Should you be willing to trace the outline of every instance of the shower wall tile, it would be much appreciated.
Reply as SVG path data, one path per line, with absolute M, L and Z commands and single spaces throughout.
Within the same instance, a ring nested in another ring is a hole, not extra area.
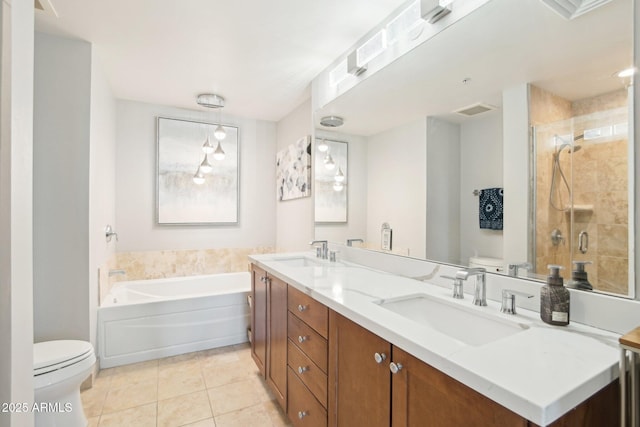
M 628 259 L 626 258 L 603 256 L 598 256 L 597 265 L 599 272 L 598 289 L 605 291 L 626 294 L 628 291 L 627 285 L 628 281 Z
M 591 114 L 595 112 L 603 111 L 623 107 L 627 105 L 627 99 L 628 93 L 626 89 L 621 89 L 621 90 L 605 94 L 599 96 L 576 101 L 572 103 L 573 116 L 581 116 Z
M 604 225 L 600 224 L 598 227 L 598 245 L 599 253 L 605 253 L 609 256 L 622 257 L 626 257 L 628 252 L 628 229 L 627 225 Z

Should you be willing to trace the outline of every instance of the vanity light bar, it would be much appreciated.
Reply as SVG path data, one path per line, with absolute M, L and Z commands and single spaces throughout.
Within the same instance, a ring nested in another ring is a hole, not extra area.
M 386 29 L 387 43 L 390 45 L 398 41 L 402 35 L 417 27 L 418 24 L 424 24 L 421 15 L 420 0 L 417 0 L 412 3 L 403 11 L 391 21 L 387 24 Z
M 381 54 L 387 47 L 385 31 L 386 30 L 382 29 L 376 33 L 356 50 L 356 65 L 359 67 L 363 67 L 374 58 Z
M 336 86 L 346 78 L 349 74 L 347 70 L 347 58 L 346 58 L 338 64 L 334 69 L 330 71 L 329 76 L 329 81 L 332 86 Z

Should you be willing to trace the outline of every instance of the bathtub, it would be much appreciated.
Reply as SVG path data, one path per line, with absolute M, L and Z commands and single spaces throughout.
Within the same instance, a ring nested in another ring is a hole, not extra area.
M 250 322 L 250 314 L 247 299 L 251 287 L 249 272 L 232 273 L 121 282 L 116 283 L 98 309 L 98 353 L 101 368 L 105 368 L 223 346 L 248 342 L 247 333 Z

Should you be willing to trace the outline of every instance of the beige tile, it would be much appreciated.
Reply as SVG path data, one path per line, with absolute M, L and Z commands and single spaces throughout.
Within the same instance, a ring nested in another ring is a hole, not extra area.
M 150 380 L 157 380 L 158 374 L 158 361 L 155 360 L 116 367 L 111 376 L 111 388 L 118 388 L 137 384 L 147 382 Z
M 202 420 L 205 420 L 212 417 L 212 413 L 208 397 L 206 391 L 202 391 L 170 399 L 158 401 L 158 427 L 180 426 Z
M 100 416 L 99 427 L 156 427 L 157 419 L 157 403 L 153 403 L 124 410 Z
M 98 416 L 94 417 L 91 417 L 87 419 L 87 427 L 98 427 L 100 417 Z
M 205 383 L 199 367 L 191 367 L 193 368 L 176 370 L 173 375 L 170 370 L 163 371 L 158 381 L 158 399 L 160 400 L 204 390 L 205 390 Z
M 215 416 L 216 427 L 236 427 L 240 426 L 245 427 L 265 427 L 272 426 L 271 420 L 265 408 L 262 404 L 256 405 L 236 410 Z
M 157 401 L 157 381 L 156 379 L 119 388 L 111 388 L 108 393 L 103 408 L 103 414 L 123 410 Z
M 256 381 L 248 379 L 207 390 L 213 413 L 217 423 L 217 416 L 253 406 L 263 402 L 265 398 L 261 390 L 256 390 Z
M 91 388 L 81 392 L 81 399 L 85 414 L 88 417 L 93 417 L 101 415 L 102 411 L 109 389 L 107 386 L 97 387 L 95 386 Z
M 210 418 L 203 420 L 190 424 L 187 424 L 183 427 L 216 427 L 216 424 L 213 418 Z
M 174 366 L 180 364 L 199 364 L 202 357 L 202 352 L 193 352 L 159 359 L 158 363 L 160 369 L 166 366 Z
M 272 425 L 275 427 L 280 427 L 291 426 L 291 424 L 282 408 L 278 405 L 276 401 L 264 402 L 263 405 L 270 420 Z
M 203 363 L 202 372 L 207 388 L 213 388 L 246 380 L 255 375 L 256 370 L 254 363 L 248 363 L 245 361 L 241 360 L 225 363 L 221 363 L 216 358 Z

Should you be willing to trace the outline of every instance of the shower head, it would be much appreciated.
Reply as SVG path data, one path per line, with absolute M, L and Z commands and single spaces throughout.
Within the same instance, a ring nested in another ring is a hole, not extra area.
M 578 151 L 583 147 L 579 144 L 573 145 L 569 143 L 563 143 L 559 148 L 557 151 L 557 155 L 559 155 L 562 151 L 564 149 L 568 147 L 568 152 L 570 153 L 574 153 Z

